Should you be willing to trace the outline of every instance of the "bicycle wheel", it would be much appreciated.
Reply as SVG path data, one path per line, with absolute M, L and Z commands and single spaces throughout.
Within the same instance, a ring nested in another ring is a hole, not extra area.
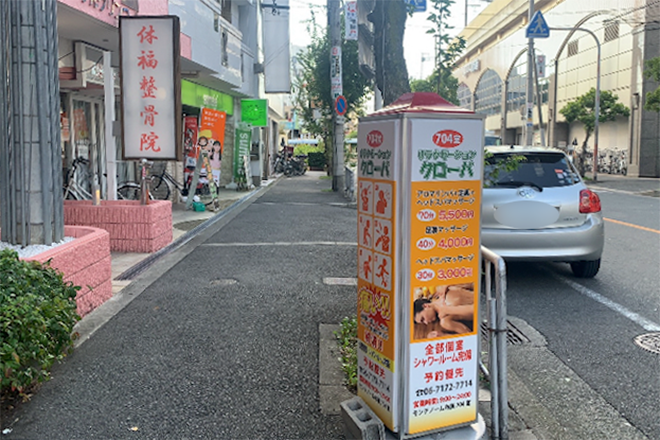
M 150 195 L 153 199 L 162 200 L 168 200 L 170 195 L 170 189 L 168 183 L 163 179 L 162 175 L 152 175 L 149 181 L 149 187 Z
M 140 200 L 140 186 L 136 183 L 130 182 L 126 182 L 117 188 L 117 195 L 119 200 Z

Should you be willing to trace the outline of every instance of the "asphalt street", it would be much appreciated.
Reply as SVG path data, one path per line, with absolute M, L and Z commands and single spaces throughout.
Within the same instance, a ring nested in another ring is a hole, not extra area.
M 572 277 L 568 264 L 508 264 L 508 310 L 510 315 L 521 318 L 544 336 L 548 349 L 629 423 L 650 439 L 660 439 L 660 423 L 657 416 L 657 397 L 660 393 L 660 356 L 642 349 L 633 342 L 635 336 L 660 331 L 660 199 L 600 190 L 606 224 L 606 241 L 601 270 L 594 279 L 585 280 Z M 528 385 L 537 388 L 537 397 L 542 400 L 567 379 L 547 367 L 546 375 L 550 380 L 544 384 L 533 374 L 515 369 L 516 358 L 511 358 L 514 369 Z M 564 391 L 564 404 L 551 407 L 559 420 L 572 420 L 572 414 L 581 412 L 588 403 L 573 401 L 570 385 Z M 600 438 L 593 435 L 594 420 L 581 426 L 572 426 L 575 438 Z M 602 438 L 614 439 L 613 433 L 602 432 Z M 563 428 L 572 428 L 566 422 Z
M 319 324 L 336 324 L 356 311 L 355 286 L 324 285 L 323 277 L 355 277 L 356 211 L 338 194 L 330 192 L 331 180 L 319 179 L 318 175 L 282 180 L 228 218 L 205 231 L 182 248 L 163 258 L 124 290 L 135 298 L 53 371 L 53 377 L 17 412 L 11 433 L 2 438 L 32 440 L 153 439 L 309 439 L 342 438 L 343 426 L 339 417 L 325 415 L 319 410 L 318 382 Z

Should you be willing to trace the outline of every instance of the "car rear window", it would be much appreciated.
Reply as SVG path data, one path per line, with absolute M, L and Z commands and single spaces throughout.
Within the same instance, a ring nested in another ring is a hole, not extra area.
M 564 154 L 560 153 L 517 153 L 513 152 L 504 154 L 500 153 L 495 154 L 487 159 L 485 168 L 484 187 L 505 187 L 529 184 L 537 185 L 543 188 L 569 186 L 580 182 L 579 176 Z M 516 169 L 512 171 L 506 171 L 504 164 L 514 156 L 523 156 L 523 160 L 519 162 Z

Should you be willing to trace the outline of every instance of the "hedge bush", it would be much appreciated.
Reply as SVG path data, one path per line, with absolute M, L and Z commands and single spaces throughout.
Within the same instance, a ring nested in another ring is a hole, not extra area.
M 52 365 L 63 358 L 72 348 L 74 338 L 73 327 L 80 318 L 77 314 L 75 298 L 79 287 L 63 280 L 63 275 L 48 264 L 20 260 L 17 253 L 12 250 L 6 249 L 0 251 L 0 391 L 23 393 L 30 386 L 48 379 Z
M 308 166 L 313 169 L 319 169 L 323 170 L 326 164 L 326 158 L 324 152 L 310 152 L 308 155 Z

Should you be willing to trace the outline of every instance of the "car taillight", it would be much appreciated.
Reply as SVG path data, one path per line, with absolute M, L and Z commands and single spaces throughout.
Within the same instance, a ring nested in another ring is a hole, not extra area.
M 595 213 L 601 211 L 601 202 L 599 196 L 594 192 L 588 189 L 584 189 L 580 191 L 580 202 L 579 213 Z

